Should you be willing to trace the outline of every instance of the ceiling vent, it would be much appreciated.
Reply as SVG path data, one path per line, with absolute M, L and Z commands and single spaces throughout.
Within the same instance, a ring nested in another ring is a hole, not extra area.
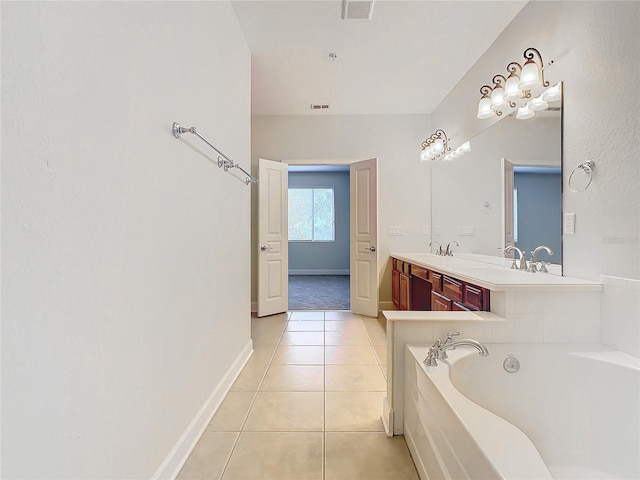
M 311 104 L 310 107 L 313 110 L 325 110 L 330 108 L 330 105 L 328 104 Z
M 374 0 L 343 0 L 342 5 L 342 18 L 346 20 L 371 20 L 373 8 Z

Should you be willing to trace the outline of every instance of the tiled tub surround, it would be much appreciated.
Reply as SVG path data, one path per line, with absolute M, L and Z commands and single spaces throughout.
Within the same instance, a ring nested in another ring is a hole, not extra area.
M 213 418 L 180 473 L 177 479 L 271 479 L 275 480 L 372 479 L 419 479 L 403 437 L 389 438 L 385 435 L 380 418 L 380 405 L 385 394 L 386 335 L 380 319 L 363 317 L 346 312 L 299 312 L 252 319 L 254 353 Z
M 383 403 L 383 421 L 388 435 L 399 435 L 403 433 L 404 358 L 405 344 L 431 344 L 438 338 L 444 338 L 447 332 L 461 332 L 461 337 L 474 339 L 484 343 L 600 343 L 602 283 L 541 273 L 515 272 L 504 266 L 453 257 L 441 257 L 429 254 L 392 254 L 393 257 L 416 263 L 427 268 L 436 268 L 445 273 L 491 290 L 491 312 L 445 312 L 383 311 L 387 322 L 387 366 L 388 370 L 387 395 Z
M 605 478 L 640 478 L 640 419 L 638 399 L 640 394 L 640 359 L 597 344 L 485 344 L 490 354 L 481 358 L 474 349 L 461 348 L 448 352 L 450 357 L 432 368 L 423 364 L 429 346 L 406 346 L 405 351 L 405 437 L 422 478 L 562 478 L 566 479 Z M 502 361 L 513 355 L 520 363 L 520 370 L 507 374 Z

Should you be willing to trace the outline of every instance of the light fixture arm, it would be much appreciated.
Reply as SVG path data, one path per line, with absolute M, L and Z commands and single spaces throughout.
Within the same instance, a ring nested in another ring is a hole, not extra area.
M 480 93 L 482 94 L 483 98 L 490 98 L 491 90 L 492 92 L 492 87 L 488 85 L 482 85 L 484 86 L 480 87 Z

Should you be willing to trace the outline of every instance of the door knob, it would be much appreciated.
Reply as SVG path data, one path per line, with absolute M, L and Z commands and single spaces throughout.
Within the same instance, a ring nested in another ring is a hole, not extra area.
M 376 247 L 375 246 L 371 246 L 370 248 L 369 246 L 369 249 L 371 252 L 375 252 L 376 251 Z
M 268 250 L 268 247 L 264 245 L 263 244 L 260 248 L 261 251 L 265 251 Z

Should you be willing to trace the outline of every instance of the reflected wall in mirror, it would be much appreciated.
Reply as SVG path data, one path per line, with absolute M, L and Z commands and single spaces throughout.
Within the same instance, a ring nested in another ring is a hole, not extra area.
M 534 118 L 519 121 L 512 115 L 507 116 L 471 139 L 471 152 L 451 161 L 437 161 L 432 163 L 432 239 L 445 245 L 456 240 L 459 244 L 455 252 L 502 257 L 506 245 L 514 245 L 524 251 L 528 260 L 532 250 L 539 245 L 548 245 L 554 252 L 553 257 L 541 252 L 537 260 L 562 265 L 561 227 L 562 223 L 562 123 L 561 100 L 549 104 L 551 109 L 537 112 Z M 560 274 L 561 267 L 549 270 Z

